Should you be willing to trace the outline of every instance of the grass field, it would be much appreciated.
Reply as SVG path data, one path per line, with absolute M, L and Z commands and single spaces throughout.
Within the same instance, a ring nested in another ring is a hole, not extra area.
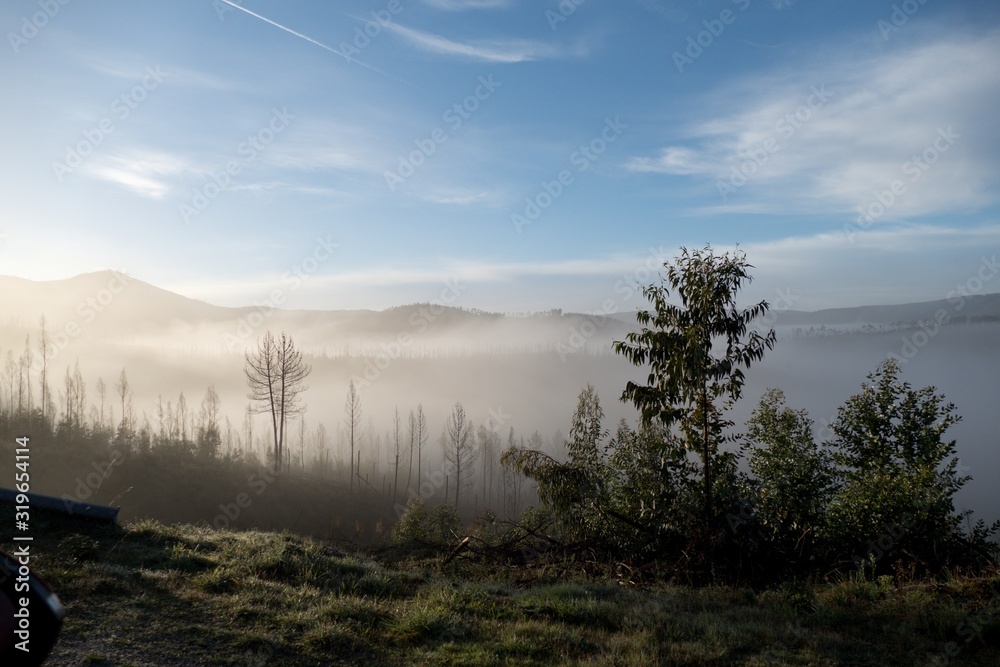
M 60 640 L 48 663 L 53 666 L 336 665 L 938 665 L 1000 665 L 1000 576 L 898 586 L 888 580 L 846 579 L 837 583 L 786 586 L 771 591 L 725 588 L 689 588 L 656 583 L 641 587 L 619 585 L 613 578 L 585 578 L 548 568 L 487 567 L 458 559 L 444 567 L 437 558 L 402 560 L 398 552 L 379 554 L 379 562 L 359 551 L 349 554 L 319 542 L 288 534 L 216 531 L 190 526 L 142 522 L 115 528 L 37 520 L 33 566 L 56 590 L 69 611 Z M 11 530 L 1 534 L 9 546 Z

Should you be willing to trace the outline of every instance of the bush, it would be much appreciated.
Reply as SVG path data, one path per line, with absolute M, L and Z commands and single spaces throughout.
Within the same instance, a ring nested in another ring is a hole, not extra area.
M 453 542 L 458 534 L 462 532 L 462 523 L 456 509 L 452 505 L 443 504 L 433 509 L 428 518 L 428 529 L 431 540 L 441 544 L 445 544 Z
M 460 518 L 455 508 L 449 505 L 439 505 L 428 513 L 424 506 L 423 501 L 418 499 L 414 499 L 408 502 L 401 517 L 392 530 L 393 541 L 397 543 L 420 543 L 434 545 L 450 544 L 461 531 L 462 526 Z
M 421 499 L 412 499 L 407 504 L 401 516 L 392 529 L 392 536 L 394 543 L 429 542 L 428 527 L 428 516 Z

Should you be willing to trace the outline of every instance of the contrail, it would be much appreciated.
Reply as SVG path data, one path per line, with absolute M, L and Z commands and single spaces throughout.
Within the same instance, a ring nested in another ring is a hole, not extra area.
M 358 64 L 385 77 L 395 80 L 401 83 L 404 83 L 393 76 L 378 68 L 351 57 L 337 49 L 333 48 L 303 34 L 254 12 L 229 0 L 220 0 L 224 3 L 242 11 L 265 22 L 314 44 L 343 58 L 350 62 Z

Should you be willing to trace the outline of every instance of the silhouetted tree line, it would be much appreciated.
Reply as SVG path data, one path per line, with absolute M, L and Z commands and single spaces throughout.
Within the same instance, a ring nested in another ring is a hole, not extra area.
M 322 536 L 337 535 L 366 540 L 386 535 L 407 501 L 418 498 L 429 503 L 449 503 L 471 517 L 488 505 L 505 516 L 516 516 L 531 495 L 520 476 L 499 468 L 500 436 L 491 423 L 477 426 L 464 416 L 464 408 L 458 403 L 453 410 L 463 415 L 459 448 L 443 435 L 435 457 L 429 451 L 430 426 L 422 404 L 404 419 L 397 408 L 391 428 L 382 435 L 373 418 L 363 424 L 360 394 L 351 383 L 345 408 L 343 452 L 339 451 L 321 422 L 308 431 L 302 398 L 309 367 L 289 336 L 266 333 L 246 357 L 247 400 L 243 423 L 232 424 L 213 385 L 208 387 L 200 402 L 190 402 L 182 392 L 174 398 L 157 397 L 150 410 L 136 410 L 136 398 L 125 368 L 112 384 L 100 378 L 89 388 L 77 363 L 67 367 L 60 386 L 52 387 L 52 360 L 43 319 L 40 335 L 26 338 L 23 352 L 6 351 L 7 368 L 0 367 L 0 452 L 13 448 L 15 436 L 28 435 L 33 439 L 34 491 L 73 499 L 122 505 L 124 518 L 148 516 L 167 521 L 181 521 L 229 527 L 290 528 Z M 253 507 L 238 507 L 239 512 L 227 510 L 242 493 L 253 499 Z M 336 408 L 327 413 L 329 423 L 338 424 L 341 414 Z M 443 464 L 454 452 L 458 457 L 454 469 Z M 254 417 L 262 413 L 268 425 L 261 430 Z M 542 443 L 537 432 L 528 443 Z M 511 428 L 507 444 L 517 442 Z

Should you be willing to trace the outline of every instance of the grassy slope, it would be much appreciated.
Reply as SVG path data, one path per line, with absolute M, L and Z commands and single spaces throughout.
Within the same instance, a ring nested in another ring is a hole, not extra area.
M 427 665 L 605 665 L 687 664 L 692 665 L 918 665 L 953 652 L 949 665 L 1000 665 L 999 579 L 957 581 L 946 587 L 915 586 L 898 589 L 886 583 L 843 582 L 835 585 L 764 592 L 658 586 L 644 591 L 596 581 L 571 580 L 541 571 L 489 569 L 460 561 L 442 569 L 433 560 L 388 567 L 362 556 L 344 555 L 325 545 L 288 534 L 228 532 L 144 522 L 117 529 L 63 524 L 35 517 L 35 569 L 48 579 L 70 611 L 60 641 L 48 664 L 105 666 L 406 664 Z M 11 530 L 4 530 L 0 537 L 10 545 Z

